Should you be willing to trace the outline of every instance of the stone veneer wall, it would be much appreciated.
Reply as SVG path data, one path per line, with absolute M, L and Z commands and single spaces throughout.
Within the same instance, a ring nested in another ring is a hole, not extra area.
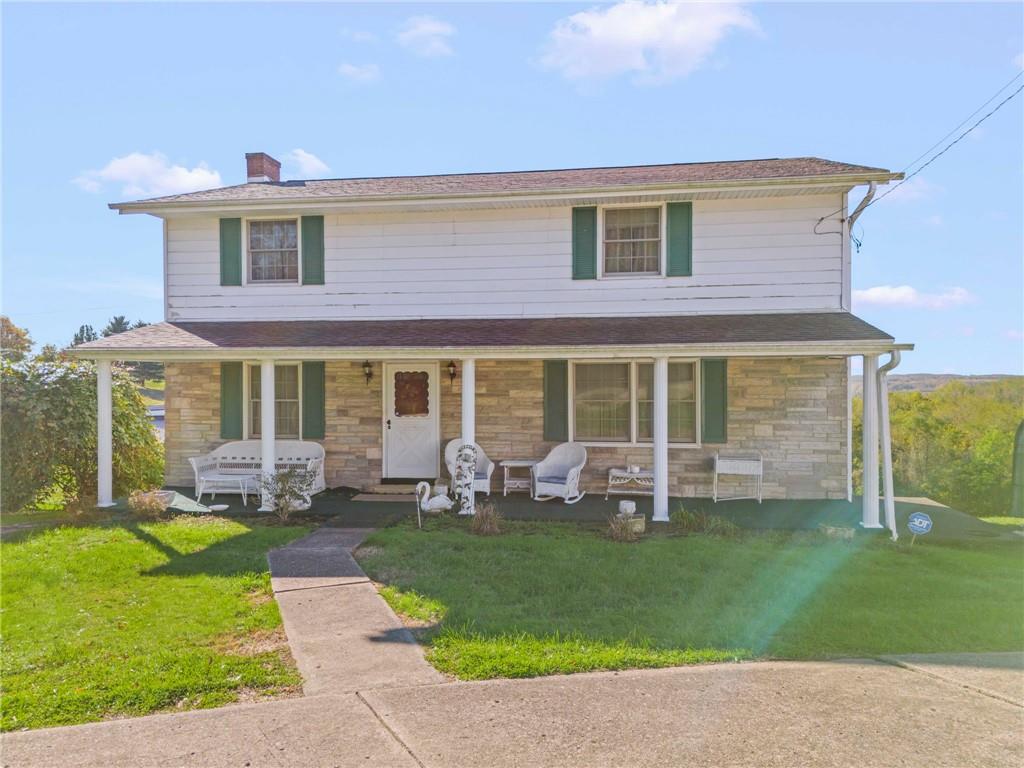
M 729 444 L 695 448 L 670 448 L 670 494 L 678 497 L 711 495 L 710 457 L 717 451 L 760 450 L 765 458 L 764 495 L 769 498 L 846 498 L 846 427 L 847 369 L 845 359 L 783 358 L 777 359 L 732 359 L 729 363 Z M 328 362 L 326 366 L 326 478 L 328 485 L 369 488 L 381 480 L 381 365 L 374 363 L 374 379 L 367 385 L 359 362 Z M 477 440 L 494 460 L 542 457 L 554 444 L 543 440 L 542 362 L 530 361 L 478 361 L 477 366 Z M 191 485 L 192 476 L 186 457 L 200 454 L 219 444 L 219 365 L 203 363 L 167 364 L 166 414 L 167 484 Z M 591 492 L 603 492 L 608 468 L 630 464 L 651 465 L 651 448 L 645 447 L 591 447 L 583 486 Z M 449 383 L 442 360 L 439 384 L 442 445 L 461 434 L 461 376 Z M 495 469 L 494 489 L 501 489 L 501 466 Z

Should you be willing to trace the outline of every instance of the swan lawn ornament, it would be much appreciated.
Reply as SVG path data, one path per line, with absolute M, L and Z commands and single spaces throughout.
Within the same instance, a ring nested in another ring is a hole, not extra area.
M 415 491 L 415 495 L 417 507 L 417 517 L 418 527 L 422 529 L 422 520 L 421 515 L 425 513 L 442 512 L 450 510 L 454 505 L 454 501 L 444 495 L 431 496 L 430 493 L 431 488 L 429 483 L 422 481 L 417 484 Z

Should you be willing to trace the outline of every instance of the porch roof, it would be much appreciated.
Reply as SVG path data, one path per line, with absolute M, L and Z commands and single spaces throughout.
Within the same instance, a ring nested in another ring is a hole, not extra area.
M 857 354 L 881 352 L 909 345 L 896 345 L 892 336 L 847 312 L 819 313 L 738 314 L 669 316 L 379 320 L 331 320 L 162 322 L 77 346 L 73 353 L 84 358 L 143 359 L 201 358 L 208 359 L 236 359 L 252 356 L 309 358 L 312 353 L 334 353 L 327 356 L 391 357 L 411 351 L 485 356 L 488 351 L 504 357 L 515 351 L 547 358 L 571 350 L 638 353 L 644 350 L 722 354 Z

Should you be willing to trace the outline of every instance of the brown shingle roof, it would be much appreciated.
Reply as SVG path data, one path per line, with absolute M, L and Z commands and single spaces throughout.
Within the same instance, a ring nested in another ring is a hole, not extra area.
M 113 208 L 147 204 L 201 203 L 381 198 L 464 196 L 471 195 L 531 193 L 555 193 L 588 190 L 699 184 L 719 182 L 749 182 L 820 177 L 869 176 L 877 180 L 887 180 L 895 176 L 886 169 L 851 164 L 812 157 L 796 158 L 549 170 L 316 180 L 250 183 L 203 191 L 153 198 L 132 203 L 114 203 Z
M 617 345 L 724 344 L 849 341 L 890 341 L 893 337 L 849 313 L 833 312 L 829 313 L 571 318 L 437 319 L 389 321 L 253 321 L 159 323 L 90 342 L 77 348 L 83 352 L 123 350 L 152 351 L 329 347 L 353 349 L 516 347 L 571 347 Z

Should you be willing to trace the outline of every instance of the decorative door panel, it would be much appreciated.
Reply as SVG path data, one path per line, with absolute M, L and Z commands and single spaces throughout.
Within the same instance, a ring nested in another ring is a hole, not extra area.
M 384 476 L 392 478 L 437 478 L 439 458 L 438 369 L 437 363 L 416 364 L 386 363 L 384 367 Z

